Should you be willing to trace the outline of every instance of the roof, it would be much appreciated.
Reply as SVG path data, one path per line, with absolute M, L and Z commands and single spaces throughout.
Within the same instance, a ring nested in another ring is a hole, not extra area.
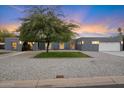
M 121 41 L 121 38 L 118 36 L 114 37 L 81 37 L 76 40 L 83 40 L 87 41 L 96 40 L 106 42 L 117 42 Z

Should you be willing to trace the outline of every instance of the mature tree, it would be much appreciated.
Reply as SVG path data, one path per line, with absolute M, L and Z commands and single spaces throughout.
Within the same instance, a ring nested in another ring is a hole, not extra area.
M 26 17 L 22 19 L 22 24 L 19 30 L 21 31 L 20 34 L 20 39 L 23 41 L 41 42 L 43 42 L 47 43 L 47 53 L 49 49 L 49 46 L 50 42 L 58 42 L 69 41 L 73 36 L 74 38 L 75 33 L 71 31 L 75 28 L 78 27 L 78 26 L 72 23 L 69 23 L 63 20 L 63 14 L 57 11 L 57 9 L 55 6 L 54 8 L 49 6 L 45 7 L 41 6 L 37 6 L 35 7 L 31 8 L 33 9 L 28 10 L 28 16 L 26 16 Z
M 9 32 L 7 31 L 9 30 L 4 29 L 0 29 L 0 42 L 4 42 L 5 38 L 10 37 L 15 37 L 15 35 Z

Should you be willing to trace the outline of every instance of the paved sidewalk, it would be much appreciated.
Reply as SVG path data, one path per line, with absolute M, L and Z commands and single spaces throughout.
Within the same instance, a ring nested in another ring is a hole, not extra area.
M 25 53 L 26 52 L 14 52 L 16 51 L 5 54 L 0 55 L 0 59 L 4 59 L 15 56 Z
M 50 88 L 61 87 L 59 88 L 66 87 L 88 87 L 93 86 L 91 87 L 96 86 L 96 87 L 99 86 L 113 86 L 113 85 L 117 87 L 123 84 L 124 85 L 124 76 L 107 76 L 109 77 L 105 76 L 107 77 L 98 77 L 82 78 L 76 78 L 60 79 L 54 79 L 38 80 L 27 80 L 11 81 L 0 81 L 0 87 L 3 88 L 1 87 L 6 88 Z M 124 87 L 124 86 L 122 86 L 120 87 Z
M 105 53 L 117 56 L 124 57 L 124 51 L 121 51 L 117 52 L 102 52 Z

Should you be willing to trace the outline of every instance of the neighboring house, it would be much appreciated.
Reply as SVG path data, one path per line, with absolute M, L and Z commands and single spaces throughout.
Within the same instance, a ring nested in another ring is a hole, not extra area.
M 69 41 L 71 42 L 56 42 L 50 43 L 49 49 L 56 50 L 60 50 L 58 49 L 65 50 L 75 50 L 90 51 L 122 51 L 123 49 L 123 41 L 118 37 L 83 37 L 73 40 Z M 8 50 L 13 50 L 20 51 L 22 50 L 23 42 L 19 41 L 19 38 L 6 38 L 5 41 L 5 49 Z M 39 43 L 35 42 L 28 42 L 28 43 L 31 47 L 32 50 L 44 50 L 46 49 L 46 45 L 45 43 L 37 42 Z
M 0 49 L 4 49 L 4 47 L 5 43 L 0 42 Z
M 18 38 L 5 38 L 5 49 L 8 50 L 17 50 L 15 51 L 20 50 L 21 50 L 20 44 L 18 43 L 20 43 Z

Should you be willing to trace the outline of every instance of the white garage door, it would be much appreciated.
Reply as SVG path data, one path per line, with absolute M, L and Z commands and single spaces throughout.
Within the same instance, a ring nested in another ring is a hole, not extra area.
M 99 51 L 120 51 L 120 43 L 118 42 L 101 42 L 99 45 Z

